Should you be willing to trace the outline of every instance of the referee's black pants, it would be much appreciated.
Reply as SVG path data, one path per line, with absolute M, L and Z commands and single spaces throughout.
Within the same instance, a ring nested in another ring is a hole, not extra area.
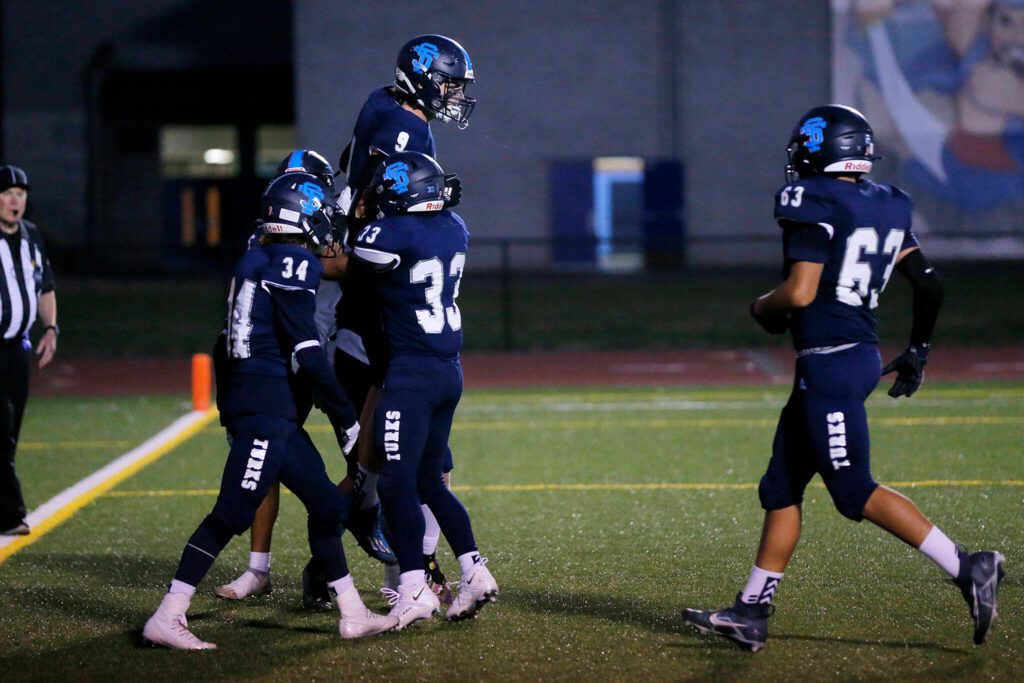
M 0 530 L 10 529 L 21 523 L 27 514 L 20 484 L 15 469 L 15 454 L 25 407 L 28 398 L 29 366 L 31 350 L 23 346 L 22 338 L 11 340 L 0 340 Z

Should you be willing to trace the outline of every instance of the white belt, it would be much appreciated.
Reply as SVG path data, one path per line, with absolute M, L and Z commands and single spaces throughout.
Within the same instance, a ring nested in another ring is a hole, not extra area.
M 857 346 L 859 342 L 845 344 L 836 346 L 815 347 L 799 350 L 796 354 L 797 358 L 801 358 L 810 355 L 825 355 L 840 352 Z

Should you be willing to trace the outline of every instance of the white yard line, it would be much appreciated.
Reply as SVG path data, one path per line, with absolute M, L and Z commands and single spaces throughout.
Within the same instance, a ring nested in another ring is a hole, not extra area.
M 163 430 L 137 447 L 125 453 L 96 472 L 55 496 L 28 514 L 26 521 L 31 528 L 31 534 L 24 536 L 0 536 L 0 563 L 40 538 L 70 518 L 79 510 L 121 482 L 157 460 L 197 433 L 217 416 L 216 408 L 205 411 L 193 411 L 181 417 Z

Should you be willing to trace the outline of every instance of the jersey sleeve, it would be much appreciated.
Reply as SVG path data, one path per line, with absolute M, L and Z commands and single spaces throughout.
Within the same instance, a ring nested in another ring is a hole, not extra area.
M 784 258 L 789 262 L 799 261 L 825 264 L 829 259 L 829 244 L 832 236 L 831 232 L 820 225 L 781 220 L 780 224 L 783 229 Z
M 904 238 L 900 250 L 900 252 L 916 247 L 920 247 L 919 241 L 913 231 L 914 230 L 907 230 L 904 235 Z
M 41 274 L 40 293 L 46 293 L 54 291 L 55 287 L 55 282 L 51 265 L 47 253 L 42 235 L 38 228 L 33 224 L 27 222 L 27 229 L 31 236 L 30 243 L 38 249 L 41 260 L 39 266 L 41 270 Z
M 823 192 L 815 185 L 801 180 L 781 188 L 776 194 L 775 201 L 775 219 L 781 225 L 783 221 L 821 225 L 830 228 L 836 212 L 836 200 Z
M 920 247 L 919 241 L 911 228 L 912 224 L 914 202 L 910 195 L 900 188 L 893 186 L 889 186 L 895 201 L 898 207 L 897 212 L 898 222 L 906 225 L 903 241 L 900 248 L 900 252 L 916 247 Z
M 372 223 L 362 230 L 355 242 L 352 257 L 359 266 L 372 272 L 383 273 L 391 271 L 398 267 L 401 262 L 401 254 L 404 244 L 403 236 L 385 220 Z
M 775 219 L 784 232 L 783 240 L 785 260 L 790 261 L 802 261 L 816 263 L 826 263 L 829 258 L 829 243 L 834 234 L 835 200 L 824 193 L 814 184 L 798 181 L 781 188 L 775 195 Z

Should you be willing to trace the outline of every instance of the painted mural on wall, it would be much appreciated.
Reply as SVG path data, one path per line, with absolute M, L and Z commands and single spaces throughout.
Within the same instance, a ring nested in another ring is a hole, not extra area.
M 1024 257 L 1024 0 L 833 0 L 833 92 L 835 100 L 859 108 L 873 124 L 880 153 L 887 159 L 877 165 L 876 179 L 901 185 L 913 195 L 917 204 L 915 227 L 945 256 Z

